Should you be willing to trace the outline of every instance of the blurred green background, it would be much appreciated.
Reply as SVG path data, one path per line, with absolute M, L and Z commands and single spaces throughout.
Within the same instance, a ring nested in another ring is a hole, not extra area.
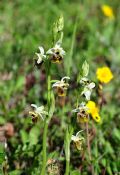
M 47 49 L 51 47 L 52 37 L 52 24 L 62 13 L 64 17 L 64 37 L 62 46 L 66 52 L 63 66 L 57 66 L 53 65 L 52 73 L 54 78 L 58 79 L 68 74 L 68 64 L 70 57 L 72 57 L 72 63 L 70 71 L 70 76 L 73 82 L 80 69 L 82 63 L 86 59 L 90 65 L 90 76 L 93 81 L 97 82 L 95 72 L 98 67 L 108 65 L 111 69 L 115 78 L 110 83 L 103 88 L 103 94 L 107 103 L 102 108 L 100 112 L 102 120 L 102 124 L 95 124 L 95 128 L 97 128 L 97 132 L 95 141 L 93 141 L 92 152 L 95 162 L 94 162 L 97 174 L 101 174 L 104 172 L 111 175 L 120 170 L 120 107 L 120 54 L 120 0 L 103 0 L 99 1 L 95 0 L 40 0 L 1 0 L 0 3 L 0 82 L 0 126 L 4 125 L 7 123 L 11 123 L 14 128 L 14 135 L 8 136 L 8 148 L 7 152 L 8 156 L 9 168 L 10 175 L 29 174 L 39 174 L 38 167 L 41 163 L 41 151 L 42 125 L 32 125 L 29 120 L 28 113 L 31 103 L 42 104 L 46 104 L 46 92 L 45 77 L 45 73 L 43 67 L 40 71 L 36 69 L 33 63 L 33 57 L 39 46 L 43 46 Z M 53 157 L 53 152 L 57 157 L 63 146 L 63 139 L 67 113 L 67 112 L 72 110 L 72 104 L 75 102 L 72 98 L 72 90 L 70 90 L 69 95 L 72 102 L 63 107 L 61 112 L 59 105 L 50 127 L 49 136 L 49 152 Z M 115 18 L 112 20 L 106 17 L 100 9 L 103 4 L 109 5 L 113 10 Z M 78 167 L 79 161 L 78 154 L 77 152 L 71 161 L 71 172 Z M 82 174 L 87 174 L 86 162 L 83 162 L 83 170 Z M 77 19 L 77 28 L 74 38 L 73 35 L 74 27 Z M 74 39 L 73 54 L 71 55 L 71 44 Z M 93 99 L 97 100 L 97 95 L 93 94 Z M 58 153 L 56 150 L 56 146 L 58 149 Z M 74 165 L 75 159 L 77 163 Z M 56 133 L 56 130 L 61 131 Z

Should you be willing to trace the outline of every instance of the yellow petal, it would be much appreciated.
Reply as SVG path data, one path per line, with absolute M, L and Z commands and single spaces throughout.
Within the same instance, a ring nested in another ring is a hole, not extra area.
M 100 118 L 99 114 L 95 114 L 97 115 L 92 115 L 92 117 L 96 122 L 100 122 L 101 120 L 101 116 Z
M 87 101 L 89 102 L 85 105 L 90 109 L 88 109 L 88 113 L 91 114 L 92 118 L 97 122 L 100 122 L 101 120 L 100 116 L 99 115 L 99 110 L 94 101 Z
M 110 67 L 101 67 L 103 68 L 98 68 L 96 72 L 97 78 L 100 82 L 104 83 L 108 83 L 113 79 L 113 75 L 110 69 L 108 68 Z
M 101 9 L 103 13 L 105 16 L 110 18 L 113 19 L 114 17 L 113 9 L 109 6 L 107 5 L 102 5 Z

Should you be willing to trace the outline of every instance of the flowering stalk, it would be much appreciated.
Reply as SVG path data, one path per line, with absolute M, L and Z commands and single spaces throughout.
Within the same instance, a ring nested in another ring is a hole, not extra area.
M 48 123 L 46 118 L 44 121 L 44 126 L 43 139 L 43 159 L 42 168 L 41 175 L 44 175 L 45 174 L 46 164 L 46 159 L 47 161 L 46 154 L 46 147 L 47 135 Z
M 40 50 L 40 57 L 45 58 L 48 56 L 47 59 L 43 59 L 45 60 L 45 66 L 47 74 L 47 101 L 48 113 L 48 117 L 45 118 L 44 123 L 43 140 L 43 161 L 42 166 L 41 175 L 45 175 L 46 168 L 47 154 L 46 156 L 47 135 L 48 125 L 51 118 L 53 114 L 55 106 L 54 99 L 51 92 L 51 76 L 50 74 L 51 62 L 54 63 L 61 63 L 65 54 L 65 52 L 61 46 L 63 34 L 62 33 L 63 28 L 64 24 L 63 22 L 63 18 L 61 15 L 60 18 L 54 23 L 53 32 L 53 47 L 49 49 L 46 53 L 46 55 L 45 57 L 44 54 L 43 50 L 44 49 Z M 60 37 L 59 39 L 58 41 L 58 37 Z M 60 35 L 60 36 L 57 35 L 61 34 Z
M 43 138 L 43 145 L 42 143 L 43 149 L 43 159 L 42 168 L 41 175 L 45 175 L 46 164 L 47 158 L 46 150 L 47 148 L 46 149 L 47 143 L 46 145 L 47 141 L 47 133 L 50 116 L 49 114 L 50 108 L 51 94 L 50 86 L 51 84 L 50 68 L 50 63 L 48 60 L 47 73 L 47 98 L 48 112 L 48 118 L 46 117 L 44 121 L 44 125 Z
M 47 80 L 47 97 L 48 109 L 48 113 L 50 109 L 50 107 L 51 93 L 51 79 L 50 70 L 51 64 L 52 63 L 48 62 L 48 67 Z
M 92 175 L 94 175 L 94 169 L 91 163 L 92 159 L 91 154 L 90 142 L 89 137 L 89 130 L 88 126 L 89 118 L 89 113 L 91 113 L 91 110 L 89 108 L 88 104 L 92 104 L 91 103 L 87 103 L 83 102 L 79 105 L 79 99 L 77 94 L 77 100 L 76 109 L 72 110 L 72 112 L 76 112 L 77 114 L 77 122 L 81 124 L 84 123 L 85 123 L 86 129 L 87 145 L 89 161 L 90 163 Z M 87 102 L 90 100 L 91 95 L 92 91 L 95 86 L 95 83 L 90 81 L 88 78 L 89 69 L 89 65 L 85 60 L 82 66 L 82 69 L 77 79 L 77 84 L 80 80 L 81 90 L 81 96 L 85 95 L 84 96 Z M 81 144 L 82 138 L 80 141 L 78 136 L 77 138 L 77 134 L 76 133 L 76 136 L 73 136 L 72 140 L 75 142 L 77 149 L 81 150 Z M 92 103 L 94 108 L 91 108 L 93 109 L 92 112 L 94 112 L 94 119 L 98 122 L 100 119 L 100 117 L 98 113 L 98 108 L 94 105 L 96 104 Z

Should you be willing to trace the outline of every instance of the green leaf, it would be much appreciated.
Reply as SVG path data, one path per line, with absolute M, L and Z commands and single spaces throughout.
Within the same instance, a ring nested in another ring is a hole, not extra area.
M 110 166 L 105 167 L 107 168 L 107 171 L 109 175 L 113 175 L 112 171 Z
M 79 170 L 75 170 L 71 172 L 70 175 L 80 175 L 81 173 L 80 174 Z
M 70 147 L 71 137 L 73 133 L 73 128 L 71 127 L 68 128 L 67 126 L 64 142 L 65 150 L 66 160 L 68 160 L 69 162 L 70 158 Z
M 120 140 L 120 131 L 116 128 L 114 128 L 112 135 L 113 133 L 113 135 L 116 139 Z
M 113 154 L 114 152 L 114 151 L 109 141 L 108 143 L 106 140 L 105 145 L 105 151 L 108 153 Z
M 1 115 L 0 118 L 0 125 L 6 124 L 5 123 L 6 121 L 5 120 Z
M 29 136 L 30 145 L 34 145 L 38 143 L 38 139 L 40 134 L 40 128 L 38 126 L 34 126 L 30 131 Z
M 27 142 L 29 137 L 26 131 L 25 130 L 21 130 L 20 133 L 22 141 L 24 144 Z
M 104 157 L 101 161 L 101 163 L 105 168 L 107 163 L 105 158 Z
M 5 159 L 5 152 L 1 152 L 0 150 L 0 164 L 2 164 L 2 163 Z
M 9 172 L 9 175 L 20 175 L 21 173 L 21 171 L 19 170 L 15 170 L 11 172 Z
M 25 77 L 24 76 L 20 76 L 17 80 L 16 82 L 15 89 L 15 90 L 19 90 L 23 88 L 22 87 L 24 86 L 25 81 Z
M 82 74 L 83 72 L 83 77 L 87 76 L 89 72 L 89 65 L 86 60 L 85 60 L 82 66 L 82 72 L 83 70 Z

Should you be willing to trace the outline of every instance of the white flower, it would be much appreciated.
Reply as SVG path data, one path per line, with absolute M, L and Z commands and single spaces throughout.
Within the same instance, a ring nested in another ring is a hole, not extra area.
M 81 94 L 82 96 L 84 94 L 86 98 L 86 100 L 90 100 L 91 92 L 92 94 L 92 89 L 95 87 L 95 83 L 94 82 L 90 82 L 88 78 L 86 77 L 82 77 L 80 81 L 80 85 L 81 83 L 84 88 Z
M 61 44 L 57 42 L 53 48 L 49 49 L 46 53 L 49 55 L 54 55 L 54 56 L 58 55 L 62 57 L 65 55 L 65 51 L 63 49 L 60 45 Z
M 58 90 L 57 91 L 58 96 L 62 96 L 60 97 L 66 96 L 66 92 L 68 88 L 69 84 L 65 82 L 65 79 L 70 79 L 70 77 L 64 77 L 59 81 L 58 81 L 52 85 L 53 89 L 54 87 Z
M 44 52 L 45 54 L 44 49 L 43 47 L 39 47 L 40 53 L 35 53 L 38 57 L 37 64 L 40 64 L 43 60 L 44 59 L 46 58 L 46 54 L 45 56 Z
M 7 149 L 7 142 L 5 140 L 5 149 Z
M 84 94 L 86 98 L 86 100 L 90 100 L 90 95 L 91 97 L 92 90 L 95 86 L 95 83 L 92 82 L 90 83 L 86 85 L 85 85 L 84 89 L 81 94 L 82 96 Z
M 37 107 L 37 105 L 33 104 L 30 105 L 34 108 L 34 112 L 42 118 L 43 121 L 44 119 L 43 115 L 44 117 L 44 115 L 48 115 L 48 112 L 44 110 L 44 106 Z
M 78 132 L 77 131 L 76 135 L 72 135 L 71 140 L 75 142 L 79 141 L 80 140 L 81 140 L 82 137 L 83 140 L 83 137 L 78 136 L 80 135 L 78 134 L 84 131 L 82 130 Z
M 54 87 L 63 87 L 64 89 L 68 89 L 66 88 L 70 85 L 64 81 L 66 80 L 64 79 L 70 79 L 70 77 L 66 76 L 64 77 L 59 81 L 58 81 L 51 86 Z
M 78 134 L 84 130 L 82 130 L 78 132 L 77 133 L 76 135 L 72 135 L 71 140 L 75 143 L 76 147 L 79 151 L 82 150 L 82 146 L 84 139 L 83 137 Z
M 77 136 L 72 135 L 71 140 L 75 142 L 79 141 L 79 137 Z
M 82 102 L 79 106 L 79 107 L 71 111 L 74 112 L 78 112 L 76 113 L 83 111 L 87 111 L 88 109 L 88 107 L 87 107 L 85 102 Z

